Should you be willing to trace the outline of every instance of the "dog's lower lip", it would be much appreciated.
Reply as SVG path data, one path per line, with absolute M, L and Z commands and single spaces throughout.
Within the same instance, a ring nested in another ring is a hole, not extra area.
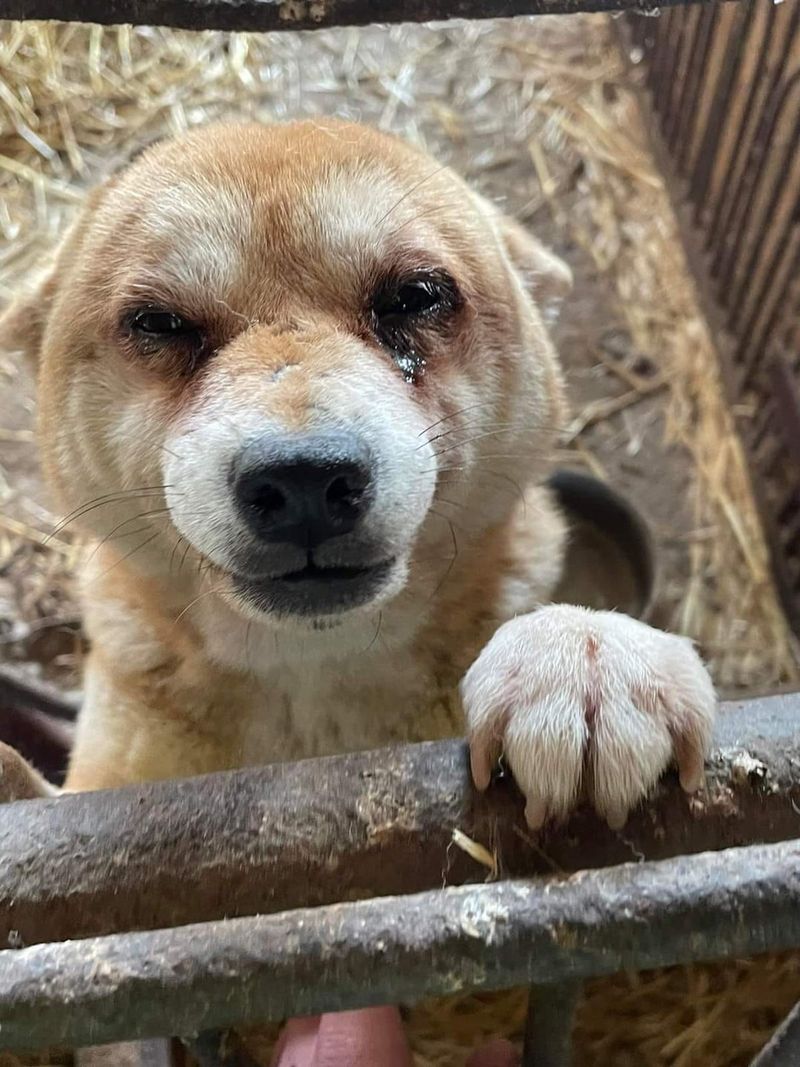
M 355 567 L 338 566 L 328 567 L 321 567 L 311 562 L 304 567 L 296 571 L 273 577 L 272 581 L 291 583 L 298 583 L 311 580 L 328 581 L 344 581 L 356 579 L 367 574 L 386 563 L 371 566 Z
M 395 558 L 390 558 L 375 564 L 360 567 L 342 566 L 324 567 L 311 562 L 301 569 L 276 576 L 246 577 L 240 574 L 234 576 L 234 587 L 241 597 L 265 611 L 288 615 L 320 616 L 337 614 L 342 611 L 363 605 L 372 600 L 383 586 L 395 563 Z
M 376 563 L 360 566 L 321 566 L 310 560 L 304 567 L 280 574 L 260 574 L 234 573 L 233 577 L 240 582 L 256 585 L 266 585 L 274 583 L 299 584 L 306 582 L 332 583 L 353 580 L 386 570 L 394 564 L 394 558 L 389 558 Z

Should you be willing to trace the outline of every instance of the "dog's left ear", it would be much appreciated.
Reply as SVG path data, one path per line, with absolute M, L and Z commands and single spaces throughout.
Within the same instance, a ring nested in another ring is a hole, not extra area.
M 523 285 L 549 318 L 558 310 L 559 305 L 572 289 L 573 277 L 569 266 L 545 246 L 517 221 L 506 215 L 485 198 L 480 197 L 482 204 L 492 219 L 507 254 L 521 278 Z
M 572 272 L 568 265 L 540 242 L 519 223 L 511 218 L 500 215 L 499 222 L 502 239 L 510 259 L 522 277 L 524 285 L 538 303 L 546 309 L 559 304 L 571 291 L 573 284 Z

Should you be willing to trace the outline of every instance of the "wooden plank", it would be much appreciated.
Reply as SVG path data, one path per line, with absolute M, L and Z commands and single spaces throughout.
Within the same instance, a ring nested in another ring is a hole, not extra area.
M 705 794 L 689 799 L 669 777 L 621 832 L 613 832 L 590 811 L 579 811 L 567 824 L 533 836 L 524 824 L 522 799 L 507 779 L 480 796 L 472 788 L 465 745 L 459 741 L 423 744 L 47 800 L 22 801 L 0 807 L 0 944 L 22 945 L 262 913 L 484 880 L 489 872 L 452 841 L 457 829 L 496 855 L 500 874 L 514 876 L 615 865 L 634 858 L 651 859 L 800 836 L 800 693 L 722 706 Z
M 800 945 L 800 842 L 794 841 L 584 872 L 568 877 L 468 886 L 213 923 L 0 952 L 0 1048 L 81 1044 L 91 1040 L 111 1041 L 237 1025 L 382 1003 L 414 1003 L 427 996 L 580 979 L 596 975 L 783 950 Z
M 715 0 L 377 0 L 222 0 L 0 0 L 0 19 L 50 19 L 91 22 L 110 25 L 127 23 L 170 26 L 179 28 L 255 31 L 310 29 L 339 25 L 362 25 L 371 23 L 422 22 L 458 18 L 479 19 L 523 15 L 613 11 L 653 12 L 661 8 L 692 2 L 709 5 Z

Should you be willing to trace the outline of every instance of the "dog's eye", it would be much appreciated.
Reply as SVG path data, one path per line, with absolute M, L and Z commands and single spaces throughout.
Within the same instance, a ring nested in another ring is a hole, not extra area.
M 455 280 L 443 270 L 429 269 L 400 277 L 387 277 L 373 292 L 370 305 L 371 330 L 374 336 L 392 355 L 407 381 L 416 382 L 426 365 L 432 331 L 445 332 L 454 314 L 463 303 Z
M 384 324 L 393 323 L 399 325 L 402 321 L 427 315 L 438 310 L 452 306 L 454 293 L 454 283 L 444 275 L 431 273 L 383 286 L 373 297 L 372 311 L 378 322 Z
M 120 321 L 120 330 L 134 356 L 163 371 L 182 376 L 191 375 L 212 351 L 211 341 L 203 326 L 176 311 L 155 305 L 150 305 L 133 309 L 124 314 Z
M 432 281 L 421 279 L 401 285 L 394 293 L 381 295 L 374 305 L 374 311 L 379 318 L 416 316 L 432 310 L 441 302 L 442 294 Z
M 130 318 L 130 327 L 132 331 L 153 339 L 169 339 L 198 334 L 198 327 L 181 316 L 171 311 L 154 308 L 137 310 Z

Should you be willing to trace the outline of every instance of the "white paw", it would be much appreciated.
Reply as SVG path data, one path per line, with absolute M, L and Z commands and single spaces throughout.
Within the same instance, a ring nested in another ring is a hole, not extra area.
M 550 817 L 562 818 L 584 797 L 615 828 L 623 825 L 630 809 L 646 796 L 670 762 L 677 763 L 683 788 L 692 792 L 702 786 L 704 760 L 709 748 L 716 705 L 714 689 L 704 665 L 688 639 L 660 632 L 627 616 L 555 604 L 502 625 L 466 674 L 461 688 L 469 735 L 473 776 L 478 789 L 486 789 L 497 760 L 502 753 L 527 800 L 526 817 L 531 827 L 538 828 Z

